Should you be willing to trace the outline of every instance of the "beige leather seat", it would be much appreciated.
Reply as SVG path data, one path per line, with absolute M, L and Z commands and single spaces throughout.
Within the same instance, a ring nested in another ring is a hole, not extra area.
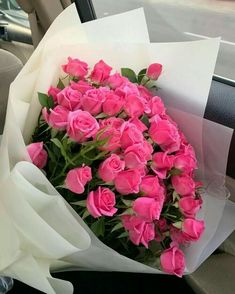
M 22 63 L 17 57 L 10 53 L 4 50 L 0 49 L 0 134 L 2 134 L 3 129 L 4 125 L 5 117 L 6 110 L 8 97 L 9 87 L 11 83 L 15 78 L 18 73 L 21 69 L 22 67 Z
M 32 35 L 33 43 L 34 47 L 36 47 L 49 27 L 53 21 L 65 8 L 71 4 L 72 0 L 17 0 L 18 3 L 24 11 L 28 14 Z

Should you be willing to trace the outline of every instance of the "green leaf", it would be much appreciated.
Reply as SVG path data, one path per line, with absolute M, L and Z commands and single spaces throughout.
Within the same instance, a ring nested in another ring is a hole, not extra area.
M 122 198 L 121 197 L 122 202 L 128 207 L 132 207 L 133 200 L 129 200 Z
M 84 219 L 90 215 L 91 214 L 87 211 L 89 210 L 85 210 L 82 216 L 82 219 Z
M 118 222 L 113 228 L 111 231 L 112 232 L 113 232 L 122 228 L 123 228 L 123 226 L 122 222 Z
M 156 81 L 155 81 L 149 80 L 151 81 L 148 81 L 145 85 L 146 88 L 150 89 L 154 87 L 155 87 L 156 83 Z
M 39 101 L 42 106 L 47 108 L 48 110 L 49 108 L 49 104 L 48 102 L 49 96 L 46 94 L 38 92 L 38 95 Z
M 132 208 L 129 208 L 126 210 L 121 214 L 120 215 L 120 216 L 125 215 L 132 215 L 134 213 Z
M 172 225 L 177 228 L 180 229 L 182 228 L 182 221 L 179 221 L 172 224 Z
M 145 126 L 149 128 L 150 125 L 148 117 L 145 115 L 144 114 L 141 118 L 141 120 L 145 125 Z
M 51 128 L 51 137 L 54 138 L 56 137 L 59 131 L 56 129 Z
M 104 236 L 105 226 L 104 222 L 104 218 L 102 217 L 100 218 L 95 222 L 91 225 L 91 230 L 95 233 L 97 237 L 102 236 Z
M 182 171 L 176 168 L 172 168 L 169 173 L 171 174 L 169 175 L 178 175 L 182 174 Z
M 71 204 L 76 205 L 82 207 L 86 207 L 86 200 L 80 200 L 82 201 L 72 202 L 71 203 Z
M 65 87 L 65 86 L 60 78 L 59 79 L 59 80 L 57 84 L 57 88 L 61 89 L 62 91 Z
M 174 189 L 173 193 L 172 197 L 173 195 L 173 202 L 175 202 L 175 201 L 180 199 L 180 197 L 176 191 Z
M 46 146 L 48 145 L 44 145 L 44 146 L 46 149 L 50 159 L 52 163 L 55 163 L 57 161 L 55 156 L 53 152 Z
M 74 165 L 74 162 L 69 158 L 63 145 L 59 140 L 58 138 L 52 138 L 51 141 L 59 148 L 61 153 L 65 160 L 67 162 L 73 165 Z
M 129 236 L 128 232 L 126 231 L 122 233 L 116 238 L 125 238 Z
M 61 142 L 56 138 L 51 139 L 52 143 L 53 142 L 60 150 L 62 146 L 63 147 Z
M 126 77 L 128 78 L 130 82 L 135 83 L 137 83 L 137 78 L 135 73 L 132 69 L 128 68 L 122 68 L 121 71 L 122 76 Z
M 108 115 L 102 112 L 103 113 L 101 113 L 94 118 L 99 119 L 106 118 Z
M 138 84 L 141 84 L 141 82 L 143 78 L 146 74 L 147 68 L 145 68 L 141 70 L 138 74 L 137 81 L 138 79 Z
M 54 107 L 54 101 L 52 96 L 49 96 L 48 99 L 48 107 L 53 109 Z

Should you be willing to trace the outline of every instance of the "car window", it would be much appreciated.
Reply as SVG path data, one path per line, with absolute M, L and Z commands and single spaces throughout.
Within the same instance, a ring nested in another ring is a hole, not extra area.
M 14 41 L 31 44 L 32 43 L 30 26 L 29 25 L 28 16 L 20 7 L 15 0 L 0 0 L 0 38 L 5 41 Z
M 207 39 L 213 37 L 221 37 L 221 44 L 217 64 L 215 70 L 215 74 L 231 80 L 235 80 L 235 0 L 117 0 L 93 0 L 93 3 L 97 17 L 99 18 L 141 7 L 144 7 L 145 13 L 150 35 L 151 42 L 169 42 L 193 40 Z

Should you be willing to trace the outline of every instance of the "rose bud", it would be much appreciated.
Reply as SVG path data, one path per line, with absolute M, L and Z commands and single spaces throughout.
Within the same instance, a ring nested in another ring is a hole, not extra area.
M 68 63 L 64 65 L 62 65 L 62 67 L 65 73 L 70 74 L 68 75 L 74 76 L 80 78 L 84 78 L 88 71 L 88 67 L 87 63 L 84 62 L 79 60 L 80 59 L 73 59 L 70 57 L 68 57 Z
M 41 169 L 46 166 L 48 156 L 46 150 L 43 149 L 43 142 L 36 142 L 38 143 L 33 143 L 27 146 L 27 150 L 33 164 L 37 166 L 37 167 Z
M 177 275 L 178 277 L 182 277 L 185 267 L 185 260 L 184 253 L 175 245 L 172 246 L 172 247 L 166 250 L 164 250 L 160 257 L 160 260 L 161 266 L 164 272 Z
M 65 186 L 71 191 L 77 194 L 82 194 L 84 191 L 84 187 L 92 178 L 91 168 L 87 166 L 82 166 L 84 167 L 76 168 L 75 168 L 69 171 L 66 177 L 65 182 Z
M 155 63 L 151 64 L 148 68 L 146 73 L 147 77 L 153 80 L 157 80 L 160 75 L 161 75 L 162 69 L 162 65 L 158 63 Z

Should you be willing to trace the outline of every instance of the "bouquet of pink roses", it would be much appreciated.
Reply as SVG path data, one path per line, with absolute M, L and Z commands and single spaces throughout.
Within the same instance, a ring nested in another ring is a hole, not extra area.
M 43 107 L 36 130 L 33 136 L 33 143 L 28 145 L 27 149 L 33 163 L 44 171 L 50 181 L 103 242 L 123 255 L 147 264 L 157 263 L 162 270 L 181 277 L 185 268 L 184 252 L 179 247 L 198 240 L 204 229 L 204 221 L 195 218 L 203 203 L 200 194 L 201 183 L 194 181 L 194 171 L 197 166 L 194 150 L 176 124 L 168 114 L 163 102 L 157 94 L 156 82 L 162 71 L 162 64 L 154 63 L 137 74 L 129 68 L 122 68 L 120 73 L 111 73 L 112 68 L 101 59 L 90 72 L 86 62 L 68 57 L 68 63 L 62 66 L 66 76 L 60 78 L 56 87 L 51 86 L 47 94 L 39 93 L 39 101 Z

